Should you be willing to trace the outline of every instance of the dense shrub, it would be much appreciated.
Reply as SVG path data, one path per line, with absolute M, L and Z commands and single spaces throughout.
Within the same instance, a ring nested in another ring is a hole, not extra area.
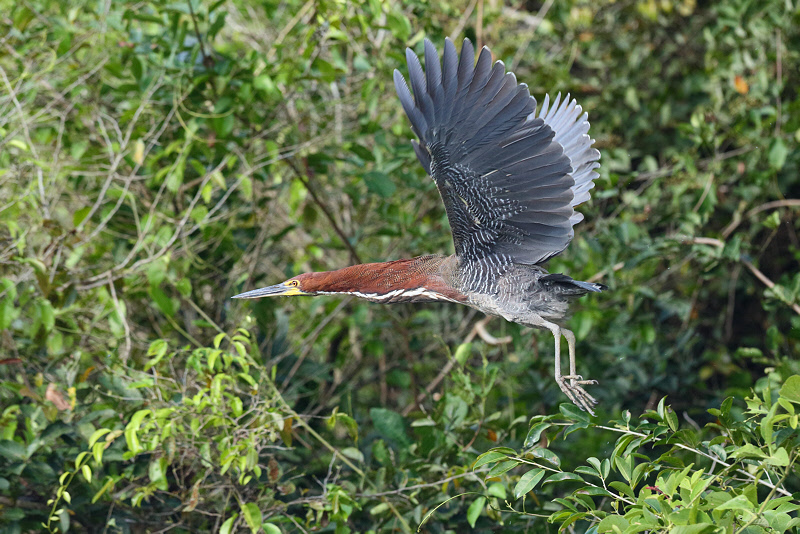
M 462 531 L 556 532 L 798 532 L 798 431 L 800 320 L 800 96 L 800 11 L 794 2 L 647 0 L 531 2 L 508 6 L 493 2 L 201 2 L 31 2 L 0 2 L 0 508 L 1 531 L 155 532 Z M 611 291 L 581 300 L 570 323 L 577 334 L 581 373 L 598 381 L 599 417 L 590 419 L 566 403 L 552 379 L 552 337 L 495 318 L 485 326 L 498 343 L 481 340 L 475 311 L 447 304 L 380 306 L 350 299 L 266 299 L 245 304 L 227 297 L 307 271 L 452 250 L 444 208 L 408 144 L 412 134 L 393 93 L 391 72 L 404 66 L 404 47 L 420 51 L 423 36 L 439 44 L 449 35 L 486 44 L 535 94 L 571 92 L 588 112 L 602 157 L 601 176 L 570 249 L 549 263 L 550 270 L 609 284 Z

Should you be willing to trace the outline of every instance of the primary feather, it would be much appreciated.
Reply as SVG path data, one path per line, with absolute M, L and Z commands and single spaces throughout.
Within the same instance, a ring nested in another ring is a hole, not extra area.
M 451 226 L 457 257 L 466 262 L 480 260 L 533 265 L 542 263 L 565 249 L 574 235 L 572 227 L 584 218 L 572 208 L 589 199 L 600 155 L 587 134 L 589 124 L 580 106 L 568 97 L 562 101 L 560 95 L 551 103 L 547 95 L 540 110 L 525 84 L 518 84 L 513 73 L 507 73 L 501 60 L 493 65 L 490 50 L 483 48 L 475 64 L 472 43 L 465 39 L 459 59 L 449 38 L 445 43 L 442 65 L 433 43 L 425 41 L 425 71 L 411 49 L 406 52 L 411 90 L 399 70 L 394 72 L 395 86 L 402 105 L 419 140 L 413 144 L 418 159 L 435 182 L 443 199 Z

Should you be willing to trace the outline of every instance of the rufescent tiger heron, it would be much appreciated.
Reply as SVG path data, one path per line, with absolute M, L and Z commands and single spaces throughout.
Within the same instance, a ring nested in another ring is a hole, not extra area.
M 560 325 L 571 299 L 607 288 L 601 284 L 577 281 L 564 274 L 549 274 L 541 265 L 564 250 L 574 236 L 573 226 L 584 218 L 573 208 L 589 199 L 600 154 L 592 145 L 587 117 L 575 100 L 545 97 L 540 110 L 525 84 L 519 84 L 500 60 L 493 64 L 490 50 L 484 47 L 475 63 L 472 43 L 465 38 L 459 58 L 452 42 L 446 39 L 442 64 L 432 42 L 424 41 L 426 72 L 422 69 L 418 57 L 408 48 L 406 56 L 412 94 L 399 70 L 393 71 L 396 91 L 419 142 L 411 141 L 418 159 L 439 189 L 451 227 L 455 249 L 454 256 L 432 255 L 386 262 L 361 264 L 333 271 L 300 274 L 280 284 L 243 293 L 232 297 L 245 299 L 284 295 L 353 295 L 377 303 L 448 301 L 468 305 L 485 313 L 500 316 L 510 321 L 551 331 L 555 339 L 555 379 L 562 391 L 580 408 L 593 414 L 594 398 L 581 386 L 597 383 L 575 373 L 575 334 Z M 560 335 L 568 340 L 569 374 L 561 375 Z

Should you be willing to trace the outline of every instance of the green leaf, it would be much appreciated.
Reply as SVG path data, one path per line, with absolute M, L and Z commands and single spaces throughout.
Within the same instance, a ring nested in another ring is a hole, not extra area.
M 191 295 L 192 289 L 191 281 L 187 278 L 183 277 L 176 283 L 176 287 L 183 297 L 188 297 Z
M 275 96 L 280 94 L 280 92 L 273 80 L 268 74 L 262 74 L 253 79 L 253 87 L 257 90 L 262 91 L 268 96 Z
M 226 520 L 222 525 L 220 529 L 220 534 L 230 534 L 232 530 L 234 523 L 238 516 L 238 513 L 233 513 L 233 515 Z
M 703 522 L 690 525 L 677 525 L 672 527 L 669 534 L 709 534 L 717 530 L 713 524 Z
M 97 441 L 103 436 L 112 431 L 107 428 L 100 428 L 92 433 L 88 443 L 88 448 L 92 448 Z
M 455 352 L 454 357 L 459 364 L 463 366 L 465 363 L 471 352 L 472 343 L 468 342 L 469 343 L 461 343 L 457 348 Z
M 615 533 L 614 527 L 618 528 L 622 532 L 630 526 L 628 520 L 621 516 L 617 515 L 608 515 L 597 525 L 597 532 L 601 534 L 606 533 Z
M 168 344 L 164 339 L 159 339 L 150 344 L 147 355 L 153 357 L 145 363 L 144 370 L 146 371 L 158 364 L 165 355 L 167 354 Z
M 382 436 L 400 446 L 410 446 L 411 442 L 406 433 L 405 426 L 405 420 L 401 415 L 391 410 L 383 408 L 371 408 L 370 414 L 375 430 Z
M 514 495 L 515 499 L 518 499 L 533 489 L 545 475 L 545 470 L 540 468 L 536 468 L 524 473 L 514 488 Z
M 49 300 L 43 298 L 38 300 L 37 305 L 37 318 L 40 322 L 41 326 L 44 330 L 45 333 L 49 332 L 53 329 L 55 322 L 55 312 Z
M 142 409 L 134 413 L 129 422 L 126 428 L 134 430 L 138 430 L 145 417 L 146 417 L 152 413 L 150 409 Z
M 786 162 L 788 151 L 787 147 L 782 138 L 778 137 L 771 141 L 768 153 L 768 159 L 770 166 L 776 170 L 781 170 Z
M 262 526 L 262 520 L 263 522 L 262 514 L 258 506 L 254 503 L 250 502 L 245 504 L 241 508 L 245 520 L 253 533 L 256 533 Z
M 74 212 L 73 217 L 73 227 L 77 227 L 84 221 L 87 216 L 91 211 L 91 206 L 86 206 Z
M 753 445 L 748 443 L 738 448 L 737 450 L 730 454 L 731 457 L 739 459 L 740 458 L 758 458 L 762 459 L 768 457 L 762 450 L 757 447 Z
M 525 439 L 523 446 L 525 449 L 530 448 L 537 444 L 540 440 L 541 434 L 547 429 L 553 425 L 548 422 L 543 422 L 535 424 L 531 427 Z
M 587 475 L 597 477 L 599 476 L 597 471 L 594 469 L 590 467 L 584 466 L 579 466 L 574 469 L 574 472 L 583 475 Z
M 174 317 L 177 307 L 172 300 L 159 286 L 150 286 L 149 293 L 155 304 L 167 317 Z
M 633 491 L 630 486 L 618 480 L 608 483 L 609 488 L 613 488 L 630 499 L 634 499 L 637 497 L 633 493 Z
M 9 440 L 0 440 L 0 456 L 17 461 L 23 461 L 27 459 L 26 448 L 21 444 L 15 441 Z
M 148 474 L 151 482 L 156 483 L 160 482 L 165 479 L 166 463 L 166 458 L 158 458 L 151 461 L 149 465 Z
M 354 447 L 346 447 L 341 449 L 341 453 L 348 458 L 354 460 L 358 462 L 364 462 L 364 456 L 362 452 L 358 448 Z
M 780 390 L 780 395 L 790 401 L 796 403 L 800 403 L 800 375 L 793 375 L 787 378 Z
M 358 441 L 358 427 L 357 423 L 354 418 L 346 414 L 342 413 L 336 413 L 335 418 L 337 423 L 342 423 L 346 428 L 351 439 L 357 443 Z
M 601 462 L 595 457 L 588 457 L 587 461 L 596 471 L 602 478 L 603 474 L 602 476 Z
M 546 479 L 542 485 L 551 483 L 567 481 L 577 481 L 584 482 L 583 478 L 576 474 L 568 472 L 560 472 L 552 475 Z
M 266 523 L 262 524 L 262 526 L 263 531 L 264 529 L 265 534 L 282 534 L 282 533 L 281 529 L 277 526 L 271 523 Z
M 469 507 L 467 513 L 467 519 L 470 527 L 474 528 L 476 522 L 478 518 L 481 514 L 484 508 L 486 501 L 485 497 L 482 496 L 477 498 L 473 502 Z
M 369 191 L 377 194 L 384 198 L 390 198 L 396 192 L 396 186 L 389 176 L 384 173 L 375 171 L 371 171 L 364 175 L 364 181 Z
M 580 489 L 579 492 L 583 495 L 597 495 L 605 497 L 616 497 L 615 494 L 601 487 L 593 487 L 589 486 Z
M 486 476 L 488 478 L 496 477 L 501 475 L 518 466 L 521 462 L 515 459 L 512 459 L 500 462 L 490 469 Z
M 732 499 L 725 502 L 717 506 L 714 510 L 742 510 L 753 511 L 754 507 L 750 500 L 744 495 L 738 495 Z
M 782 467 L 789 466 L 789 457 L 787 452 L 784 447 L 780 447 L 769 457 L 765 459 L 765 463 L 771 465 Z
M 107 477 L 106 481 L 102 487 L 96 492 L 91 501 L 93 503 L 97 502 L 101 496 L 114 486 L 116 480 L 112 477 Z
M 487 494 L 490 496 L 496 497 L 502 500 L 506 500 L 507 496 L 506 491 L 504 484 L 500 483 L 501 482 L 497 482 L 490 485 L 487 489 Z
M 583 422 L 591 422 L 591 416 L 587 413 L 583 411 L 573 404 L 565 403 L 559 404 L 559 411 L 567 418 Z
M 16 290 L 13 282 L 7 279 L 3 279 L 3 283 L 0 287 L 0 293 L 4 293 L 4 296 L 0 300 L 0 331 L 7 329 L 11 325 L 13 320 L 19 315 L 19 310 L 15 306 Z
M 476 460 L 472 467 L 473 470 L 476 470 L 481 467 L 487 464 L 507 459 L 509 457 L 504 453 L 496 451 L 488 451 L 488 452 L 481 454 Z
M 666 422 L 667 422 L 670 428 L 673 432 L 677 432 L 679 425 L 677 416 L 675 412 L 671 407 L 667 407 L 665 411 Z
M 87 483 L 91 483 L 92 477 L 92 473 L 91 468 L 87 465 L 82 465 L 81 468 L 82 473 Z
M 216 133 L 219 138 L 227 138 L 232 132 L 235 125 L 235 118 L 233 114 L 229 113 L 221 117 L 215 117 L 212 121 Z
M 561 461 L 559 457 L 555 453 L 548 449 L 544 448 L 537 447 L 530 450 L 526 454 L 535 458 L 541 459 L 546 461 L 557 467 L 561 465 Z

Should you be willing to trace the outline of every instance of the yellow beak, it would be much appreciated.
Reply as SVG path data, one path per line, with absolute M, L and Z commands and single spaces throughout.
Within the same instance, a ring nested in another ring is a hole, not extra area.
M 283 283 L 254 290 L 233 296 L 234 299 L 252 299 L 273 296 L 287 296 L 304 295 L 306 294 L 297 287 L 288 281 Z

